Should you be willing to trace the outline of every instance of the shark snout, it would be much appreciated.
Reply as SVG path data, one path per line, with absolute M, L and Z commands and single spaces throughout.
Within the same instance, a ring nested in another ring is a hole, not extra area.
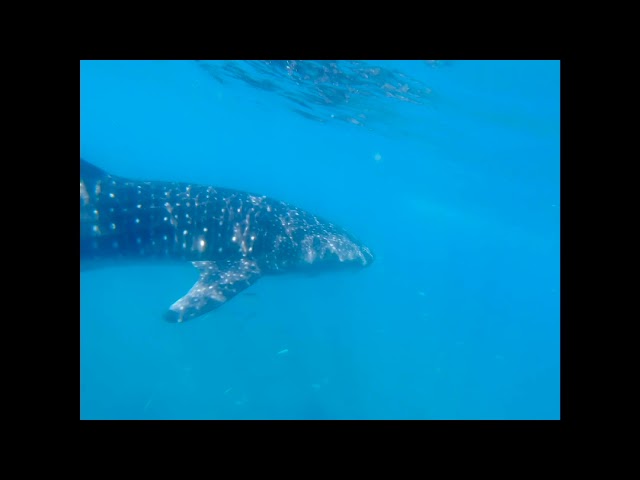
M 360 246 L 360 251 L 362 255 L 363 261 L 363 266 L 367 266 L 371 265 L 374 261 L 375 260 L 375 256 L 373 252 L 366 246 Z

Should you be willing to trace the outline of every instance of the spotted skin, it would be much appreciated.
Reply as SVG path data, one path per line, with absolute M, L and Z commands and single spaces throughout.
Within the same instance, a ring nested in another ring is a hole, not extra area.
M 134 180 L 113 175 L 80 158 L 80 247 L 81 269 L 127 262 L 177 261 L 190 262 L 198 269 L 200 276 L 189 292 L 170 306 L 165 316 L 165 320 L 179 322 L 198 317 L 219 307 L 264 276 L 298 271 L 337 270 L 351 267 L 360 268 L 370 265 L 375 260 L 371 251 L 341 228 L 310 213 L 268 197 L 230 189 L 186 183 Z

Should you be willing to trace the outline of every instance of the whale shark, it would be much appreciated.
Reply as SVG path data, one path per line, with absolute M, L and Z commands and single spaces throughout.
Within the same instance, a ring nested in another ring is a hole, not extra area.
M 374 262 L 374 255 L 370 249 L 341 227 L 296 206 L 263 195 L 227 188 L 183 182 L 153 181 L 122 177 L 104 170 L 80 157 L 80 270 L 143 262 L 190 262 L 199 271 L 199 278 L 187 293 L 168 307 L 163 318 L 170 322 L 182 322 L 199 317 L 220 307 L 265 276 L 302 272 L 310 273 L 365 268 Z

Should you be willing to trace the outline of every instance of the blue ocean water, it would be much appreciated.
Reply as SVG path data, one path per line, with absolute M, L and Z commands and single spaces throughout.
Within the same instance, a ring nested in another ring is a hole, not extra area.
M 162 321 L 163 311 L 189 289 L 199 275 L 192 266 L 147 265 L 114 267 L 80 273 L 80 418 L 85 419 L 558 419 L 560 415 L 560 315 L 559 311 L 560 171 L 560 65 L 558 61 L 440 61 L 296 62 L 82 61 L 80 67 L 80 153 L 83 158 L 117 175 L 158 180 L 175 180 L 235 188 L 273 196 L 328 218 L 356 235 L 376 253 L 376 263 L 363 271 L 333 273 L 309 278 L 291 277 L 265 278 L 212 314 L 179 325 Z

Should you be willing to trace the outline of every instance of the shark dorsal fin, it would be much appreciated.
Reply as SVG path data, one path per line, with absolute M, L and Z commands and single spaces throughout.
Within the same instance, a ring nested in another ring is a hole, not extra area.
M 110 176 L 109 173 L 87 161 L 80 158 L 80 174 L 81 178 L 88 180 L 94 180 Z

